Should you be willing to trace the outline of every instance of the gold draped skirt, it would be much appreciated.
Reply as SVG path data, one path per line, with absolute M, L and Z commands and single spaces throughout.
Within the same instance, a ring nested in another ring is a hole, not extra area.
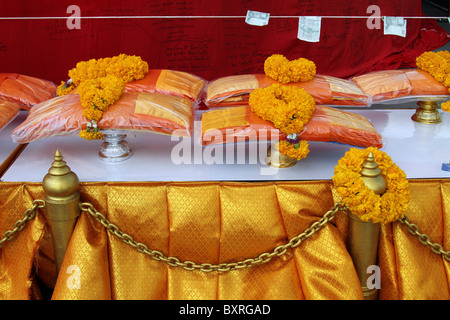
M 342 212 L 322 229 L 285 254 L 259 266 L 225 272 L 190 271 L 155 260 L 123 242 L 85 212 L 81 214 L 70 243 L 59 275 L 56 274 L 52 253 L 52 241 L 45 222 L 45 212 L 39 208 L 37 218 L 28 223 L 25 229 L 0 249 L 0 300 L 40 298 L 34 281 L 37 276 L 54 291 L 51 299 L 125 299 L 184 300 L 197 299 L 219 300 L 364 299 L 361 286 L 346 248 L 349 218 Z M 90 203 L 123 231 L 152 249 L 185 261 L 214 264 L 241 261 L 271 251 L 301 233 L 333 206 L 332 181 L 302 181 L 298 182 L 213 182 L 159 183 L 148 182 L 80 183 L 81 201 Z M 381 226 L 378 261 L 381 272 L 381 286 L 378 299 L 450 299 L 450 263 L 423 245 L 407 231 L 404 225 L 397 222 Z M 410 180 L 412 199 L 407 215 L 410 221 L 418 225 L 421 231 L 449 251 L 450 243 L 450 181 L 445 179 Z M 40 183 L 27 184 L 3 182 L 0 188 L 0 231 L 2 235 L 13 226 L 35 199 L 44 199 L 44 192 Z

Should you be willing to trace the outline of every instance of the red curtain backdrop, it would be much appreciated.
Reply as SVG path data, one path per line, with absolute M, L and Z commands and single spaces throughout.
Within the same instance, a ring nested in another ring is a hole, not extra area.
M 46 79 L 57 83 L 68 78 L 67 73 L 79 61 L 116 55 L 122 53 L 140 56 L 149 63 L 150 68 L 165 68 L 190 72 L 209 80 L 228 75 L 263 72 L 263 63 L 266 57 L 275 53 L 285 54 L 289 59 L 304 57 L 316 62 L 318 73 L 344 78 L 374 70 L 415 67 L 415 57 L 424 51 L 437 49 L 448 41 L 446 32 L 438 26 L 435 20 L 423 19 L 407 19 L 407 36 L 383 35 L 383 29 L 368 29 L 366 19 L 350 19 L 322 18 L 320 42 L 314 43 L 297 40 L 298 18 L 273 18 L 277 16 L 372 16 L 366 9 L 371 5 L 376 5 L 381 9 L 381 16 L 422 16 L 421 0 L 358 0 L 287 0 L 267 1 L 245 0 L 232 1 L 218 0 L 131 0 L 61 1 L 47 0 L 35 1 L 34 0 L 0 1 L 0 17 L 61 17 L 65 19 L 0 19 L 0 72 L 14 72 Z M 267 12 L 272 16 L 267 26 L 259 27 L 246 24 L 244 18 L 148 19 L 81 19 L 80 29 L 68 29 L 67 23 L 73 12 L 67 13 L 67 8 L 74 4 L 80 8 L 81 17 L 108 16 L 245 16 L 248 10 Z

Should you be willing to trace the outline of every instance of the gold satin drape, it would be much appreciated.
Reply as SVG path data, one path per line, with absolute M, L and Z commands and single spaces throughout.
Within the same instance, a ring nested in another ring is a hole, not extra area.
M 0 250 L 1 258 L 0 297 L 7 299 L 29 299 L 30 272 L 36 272 L 43 281 L 54 288 L 52 299 L 229 299 L 253 300 L 292 299 L 363 299 L 362 291 L 350 257 L 346 250 L 348 217 L 340 211 L 335 219 L 316 234 L 282 257 L 260 266 L 223 273 L 191 271 L 169 266 L 141 253 L 106 231 L 102 225 L 85 213 L 81 213 L 55 286 L 56 277 L 51 260 L 51 240 L 44 227 L 43 213 L 13 241 Z M 211 263 L 232 262 L 258 256 L 262 252 L 270 251 L 302 232 L 333 206 L 332 187 L 331 181 L 303 181 L 299 182 L 213 182 L 159 183 L 147 182 L 81 183 L 81 200 L 91 203 L 112 222 L 138 241 L 169 256 L 176 256 L 182 261 L 189 260 L 199 263 Z M 450 263 L 424 246 L 399 223 L 382 225 L 379 246 L 379 264 L 381 271 L 381 287 L 379 299 L 450 299 L 449 280 Z M 446 250 L 450 249 L 449 236 L 450 180 L 430 179 L 426 180 L 410 180 L 412 200 L 408 214 L 409 219 Z M 33 200 L 44 197 L 41 184 L 20 184 L 3 182 L 0 189 L 0 231 L 4 234 L 23 213 Z M 79 275 L 80 287 L 73 286 L 69 283 Z
M 34 264 L 44 231 L 45 223 L 45 217 L 42 211 L 38 208 L 38 213 L 35 219 L 31 220 L 21 232 L 17 233 L 13 239 L 5 243 L 0 250 L 0 300 L 27 300 L 33 298 L 40 298 L 39 291 L 34 277 L 35 271 Z M 12 230 L 16 221 L 24 218 L 24 213 L 27 209 L 32 207 L 33 200 L 38 198 L 43 199 L 44 195 L 43 191 L 36 190 L 35 186 L 30 188 L 34 191 L 30 192 L 29 186 L 22 184 L 6 184 L 0 183 L 0 237 L 8 230 Z

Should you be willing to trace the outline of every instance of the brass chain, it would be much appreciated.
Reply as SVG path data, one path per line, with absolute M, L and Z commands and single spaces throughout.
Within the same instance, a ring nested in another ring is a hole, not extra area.
M 236 269 L 247 268 L 269 262 L 275 256 L 279 257 L 286 254 L 287 250 L 295 248 L 301 244 L 301 242 L 310 237 L 320 230 L 326 224 L 335 218 L 338 211 L 344 211 L 348 209 L 338 202 L 328 211 L 324 214 L 322 218 L 315 222 L 302 233 L 290 239 L 288 243 L 279 246 L 275 248 L 270 252 L 261 253 L 258 257 L 246 259 L 238 262 L 216 264 L 204 263 L 200 264 L 190 261 L 181 262 L 178 258 L 171 256 L 165 256 L 162 252 L 150 249 L 144 244 L 136 241 L 129 235 L 123 232 L 114 224 L 108 221 L 105 216 L 96 210 L 92 204 L 88 203 L 80 203 L 80 209 L 90 214 L 110 232 L 127 244 L 133 247 L 139 252 L 146 254 L 158 261 L 162 261 L 173 267 L 181 267 L 189 271 L 198 270 L 205 272 L 217 271 L 221 272 L 225 272 Z M 33 206 L 25 211 L 23 219 L 19 220 L 14 224 L 14 228 L 5 232 L 0 240 L 0 248 L 8 241 L 12 240 L 18 232 L 22 231 L 28 222 L 35 218 L 37 209 L 45 207 L 45 201 L 40 199 L 33 200 Z M 442 256 L 448 261 L 450 261 L 450 251 L 445 251 L 440 244 L 432 242 L 429 236 L 420 232 L 418 226 L 410 222 L 406 215 L 398 221 L 405 225 L 408 231 L 413 235 L 418 237 L 420 243 L 430 248 L 432 252 Z
M 420 242 L 421 243 L 426 246 L 430 248 L 432 252 L 437 253 L 435 254 L 441 255 L 448 261 L 450 261 L 450 251 L 445 251 L 443 247 L 440 244 L 431 242 L 431 240 L 429 236 L 420 232 L 418 226 L 410 222 L 409 221 L 406 215 L 404 217 L 399 219 L 399 222 L 405 224 L 407 229 L 412 235 L 417 236 Z
M 6 242 L 12 240 L 17 233 L 24 229 L 24 228 L 28 221 L 29 221 L 35 218 L 36 214 L 36 210 L 39 208 L 44 208 L 45 206 L 45 201 L 40 199 L 37 199 L 33 201 L 33 206 L 25 211 L 23 219 L 19 220 L 14 224 L 14 228 L 5 232 L 0 240 L 0 249 L 4 244 Z
M 238 262 L 214 264 L 206 263 L 198 264 L 191 261 L 181 261 L 177 258 L 172 256 L 166 256 L 159 251 L 150 249 L 144 244 L 136 241 L 129 235 L 123 232 L 115 225 L 107 220 L 106 217 L 96 210 L 92 204 L 88 203 L 80 203 L 81 210 L 87 212 L 106 228 L 110 232 L 127 244 L 133 247 L 140 252 L 148 255 L 155 260 L 164 262 L 173 267 L 181 267 L 189 271 L 198 270 L 205 272 L 217 271 L 221 272 L 225 272 L 236 269 L 247 268 L 269 262 L 272 258 L 276 256 L 280 257 L 286 253 L 288 249 L 296 248 L 304 240 L 310 237 L 320 230 L 324 225 L 334 219 L 338 211 L 343 210 L 347 210 L 339 203 L 335 204 L 329 211 L 325 213 L 323 217 L 314 223 L 302 233 L 293 238 L 286 244 L 278 246 L 271 252 L 262 253 L 258 257 L 246 259 Z

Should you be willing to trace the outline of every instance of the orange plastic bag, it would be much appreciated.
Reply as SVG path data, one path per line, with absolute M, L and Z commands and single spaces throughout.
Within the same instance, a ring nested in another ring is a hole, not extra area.
M 7 100 L 19 104 L 22 109 L 28 110 L 33 106 L 56 96 L 57 87 L 53 82 L 15 73 L 0 73 L 0 99 Z
M 363 91 L 370 95 L 372 102 L 381 102 L 381 101 L 404 97 L 416 97 L 418 101 L 422 96 L 430 96 L 449 95 L 448 89 L 442 84 L 436 80 L 428 72 L 418 69 L 401 69 L 399 70 L 394 70 L 376 71 L 352 78 L 352 81 Z
M 239 75 L 224 77 L 220 78 L 209 83 L 206 89 L 206 93 L 205 104 L 209 107 L 219 107 L 241 105 L 248 103 L 249 95 L 254 89 L 263 88 L 270 86 L 278 82 L 262 74 L 249 74 L 245 75 Z M 283 84 L 303 88 L 312 95 L 315 100 L 316 104 L 327 105 L 345 105 L 364 106 L 368 104 L 369 96 L 365 93 L 353 83 L 347 80 L 321 75 L 316 75 L 312 81 Z
M 18 104 L 0 99 L 0 131 L 5 127 L 18 115 L 20 111 L 20 107 Z
M 333 142 L 366 148 L 370 146 L 381 148 L 383 145 L 381 136 L 376 130 L 366 117 L 356 114 L 324 106 L 317 106 L 310 121 L 304 126 L 303 131 L 299 134 L 300 140 L 314 141 Z M 202 145 L 229 143 L 251 140 L 262 140 L 285 139 L 286 135 L 281 132 L 270 122 L 262 119 L 252 112 L 250 106 L 241 106 L 237 107 L 223 108 L 205 112 L 202 116 Z
M 124 93 L 121 98 L 106 111 L 98 123 L 98 128 L 103 129 L 133 130 L 171 134 L 175 129 L 178 136 L 191 136 L 193 124 L 193 103 L 190 99 L 168 95 L 164 95 L 156 93 Z M 88 121 L 82 114 L 82 109 L 79 94 L 69 94 L 60 97 L 56 97 L 33 107 L 30 111 L 25 121 L 16 128 L 12 134 L 13 141 L 20 143 L 25 143 L 58 135 L 73 135 L 86 128 Z

